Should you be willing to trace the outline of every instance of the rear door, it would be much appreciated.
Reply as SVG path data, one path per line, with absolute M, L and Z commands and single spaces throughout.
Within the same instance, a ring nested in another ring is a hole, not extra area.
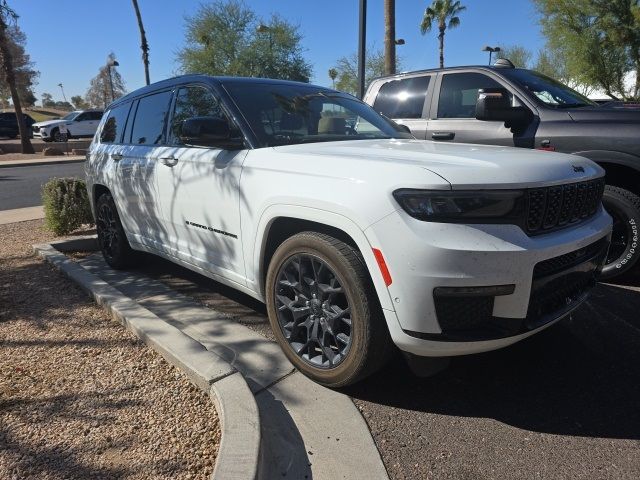
M 426 139 L 442 142 L 473 143 L 496 145 L 514 146 L 514 136 L 510 129 L 504 127 L 504 122 L 496 121 L 483 121 L 475 119 L 475 109 L 478 96 L 478 90 L 486 88 L 508 88 L 495 79 L 484 73 L 476 72 L 439 73 L 431 108 L 431 118 L 428 123 Z
M 420 75 L 390 80 L 382 84 L 373 103 L 373 108 L 378 112 L 408 127 L 416 138 L 425 139 L 427 127 L 427 119 L 426 102 L 432 77 L 431 75 Z
M 161 221 L 160 201 L 157 190 L 157 175 L 162 150 L 166 143 L 166 124 L 172 97 L 171 89 L 144 96 L 134 102 L 124 134 L 122 143 L 116 152 L 117 170 L 122 191 L 123 215 L 127 217 L 127 227 L 136 242 L 156 249 L 165 244 L 168 238 L 168 234 Z

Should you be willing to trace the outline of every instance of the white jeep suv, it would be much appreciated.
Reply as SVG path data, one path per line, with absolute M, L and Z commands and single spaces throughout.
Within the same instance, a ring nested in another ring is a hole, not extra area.
M 564 317 L 584 301 L 599 272 L 609 244 L 611 220 L 600 204 L 604 186 L 603 169 L 585 158 L 505 147 L 442 144 L 417 140 L 352 96 L 312 85 L 264 79 L 182 76 L 147 86 L 116 101 L 107 110 L 87 155 L 86 172 L 100 246 L 106 260 L 113 268 L 125 268 L 136 261 L 138 251 L 154 253 L 266 302 L 270 324 L 282 349 L 295 366 L 318 383 L 337 387 L 355 382 L 383 365 L 396 346 L 410 358 L 455 356 L 501 348 L 528 337 Z
M 62 126 L 66 127 L 68 139 L 73 138 L 93 137 L 101 120 L 103 112 L 102 110 L 83 110 L 81 111 L 74 111 L 59 119 L 50 120 L 34 123 L 32 126 L 34 137 L 41 137 L 45 142 L 52 141 L 63 141 L 64 137 L 61 132 Z

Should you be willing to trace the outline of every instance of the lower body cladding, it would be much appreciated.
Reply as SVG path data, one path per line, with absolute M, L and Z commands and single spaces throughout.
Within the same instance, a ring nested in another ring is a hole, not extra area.
M 404 352 L 422 356 L 450 356 L 477 353 L 505 347 L 536 333 L 569 314 L 586 299 L 602 267 L 610 241 L 611 219 L 601 207 L 596 214 L 588 219 L 564 229 L 533 237 L 527 236 L 519 227 L 511 225 L 467 225 L 424 222 L 413 219 L 401 211 L 391 214 L 368 228 L 366 233 L 372 245 L 382 250 L 392 281 L 388 288 L 395 311 L 384 310 L 393 342 Z

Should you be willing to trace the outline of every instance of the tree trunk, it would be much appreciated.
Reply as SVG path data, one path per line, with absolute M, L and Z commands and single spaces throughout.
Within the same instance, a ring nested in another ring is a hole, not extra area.
M 149 64 L 149 46 L 146 37 L 146 35 L 143 24 L 140 11 L 137 0 L 132 0 L 136 15 L 141 39 L 142 60 L 144 65 L 146 85 L 150 85 Z
M 395 23 L 395 0 L 384 0 L 385 22 L 385 74 L 391 75 L 396 73 L 396 66 Z
M 440 68 L 444 68 L 444 43 L 445 27 L 440 26 L 439 30 L 440 32 L 438 37 L 439 39 L 439 54 Z
M 13 68 L 13 60 L 8 45 L 7 26 L 1 12 L 0 15 L 0 58 L 7 82 L 10 88 L 11 95 L 16 115 L 21 140 L 22 154 L 31 154 L 35 153 L 34 149 L 29 139 L 29 134 L 24 119 L 16 85 L 14 69 Z

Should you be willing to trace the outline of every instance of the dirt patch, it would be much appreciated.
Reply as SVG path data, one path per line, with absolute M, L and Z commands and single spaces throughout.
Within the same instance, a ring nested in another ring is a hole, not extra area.
M 221 438 L 217 415 L 208 397 L 191 385 L 184 375 L 139 341 L 92 302 L 71 282 L 31 252 L 31 244 L 46 242 L 52 236 L 42 230 L 42 220 L 0 226 L 0 366 L 0 478 L 92 478 L 160 479 L 209 478 Z

